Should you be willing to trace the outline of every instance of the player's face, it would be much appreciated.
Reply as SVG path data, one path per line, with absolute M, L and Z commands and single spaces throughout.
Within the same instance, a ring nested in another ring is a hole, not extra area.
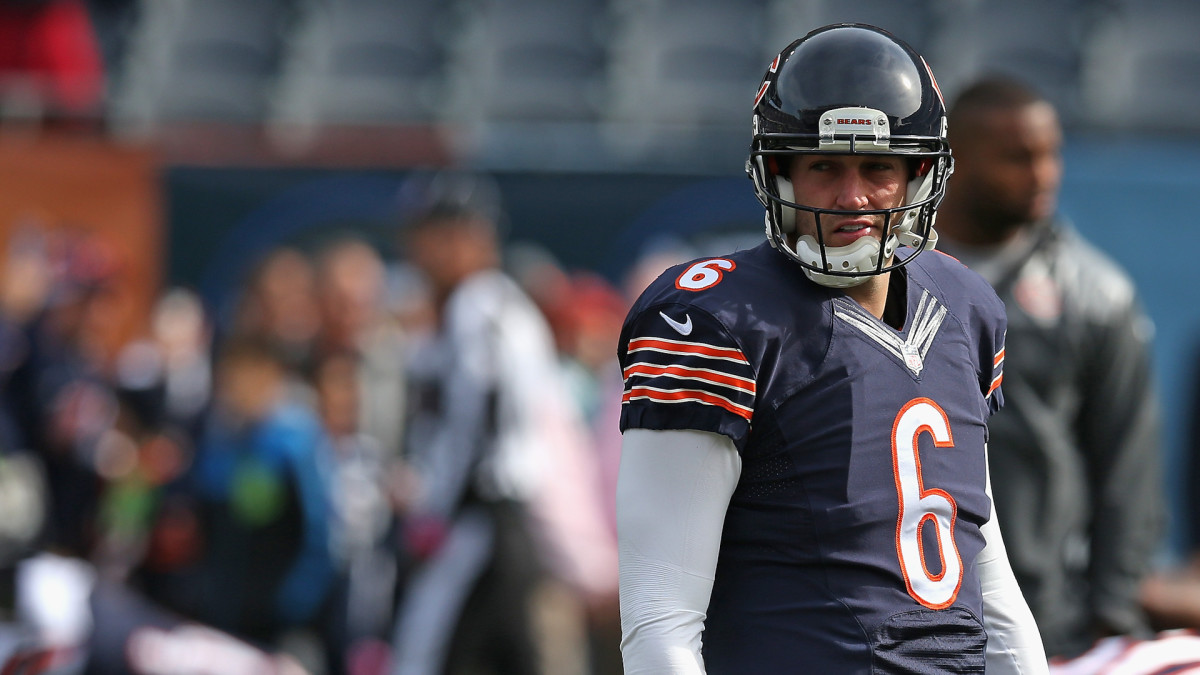
M 793 155 L 790 164 L 790 176 L 795 194 L 795 203 L 818 208 L 847 211 L 865 211 L 898 207 L 903 203 L 908 176 L 907 166 L 903 159 L 895 156 L 843 155 L 810 155 Z M 824 214 L 820 218 L 821 240 L 826 246 L 843 247 L 867 235 L 882 241 L 887 217 L 879 214 L 845 215 Z M 797 210 L 798 234 L 816 236 L 817 217 L 809 211 Z M 902 214 L 892 214 L 890 224 L 894 226 Z
M 955 149 L 956 169 L 953 185 L 968 194 L 978 222 L 1000 229 L 1009 228 L 1048 217 L 1053 213 L 1062 174 L 1061 144 L 1062 135 L 1054 109 L 1047 103 L 1038 103 L 1009 111 L 996 111 L 983 114 L 976 129 Z

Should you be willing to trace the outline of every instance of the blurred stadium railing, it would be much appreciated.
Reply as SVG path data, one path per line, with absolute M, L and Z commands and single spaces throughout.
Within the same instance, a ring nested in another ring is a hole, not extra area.
M 432 156 L 490 168 L 663 169 L 721 173 L 742 160 L 750 101 L 764 65 L 785 43 L 817 26 L 836 21 L 867 21 L 891 30 L 926 54 L 948 98 L 973 76 L 996 71 L 1023 76 L 1059 105 L 1069 132 L 1114 131 L 1138 134 L 1200 134 L 1200 116 L 1188 114 L 1200 99 L 1200 46 L 1194 38 L 1200 23 L 1200 7 L 1189 0 L 938 0 L 837 2 L 830 0 L 232 0 L 87 0 L 106 63 L 105 97 L 99 109 L 88 111 L 113 138 L 153 140 L 184 155 L 203 147 L 209 156 L 329 157 L 329 148 L 343 148 L 343 154 L 372 156 L 351 129 L 406 128 L 389 150 L 373 149 L 380 162 L 402 162 L 409 143 L 415 149 L 411 164 L 429 163 Z M 17 78 L 0 79 L 0 106 L 10 118 L 43 114 L 54 107 L 29 105 L 31 88 Z

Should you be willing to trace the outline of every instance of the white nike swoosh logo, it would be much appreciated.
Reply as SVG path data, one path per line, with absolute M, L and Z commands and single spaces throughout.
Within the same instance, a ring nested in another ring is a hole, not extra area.
M 690 315 L 685 314 L 685 321 L 681 323 L 673 319 L 660 310 L 660 316 L 674 329 L 681 335 L 686 336 L 692 332 L 692 323 Z

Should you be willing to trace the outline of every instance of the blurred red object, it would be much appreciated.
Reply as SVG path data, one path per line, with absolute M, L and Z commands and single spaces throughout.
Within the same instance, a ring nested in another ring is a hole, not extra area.
M 56 0 L 30 1 L 0 0 L 0 105 L 17 96 L 38 96 L 45 107 L 62 114 L 85 114 L 100 108 L 104 90 L 104 68 L 95 32 L 85 3 L 81 0 Z

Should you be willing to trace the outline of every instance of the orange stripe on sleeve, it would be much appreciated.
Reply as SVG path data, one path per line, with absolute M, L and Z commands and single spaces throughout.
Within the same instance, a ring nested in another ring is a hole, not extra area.
M 747 420 L 752 419 L 753 411 L 749 408 L 736 404 L 724 398 L 707 392 L 696 390 L 659 390 L 646 387 L 634 387 L 623 395 L 622 399 L 624 403 L 636 399 L 645 399 L 663 403 L 697 402 L 720 407 Z
M 635 375 L 649 376 L 671 375 L 703 381 L 709 383 L 737 389 L 752 394 L 756 393 L 756 382 L 747 378 L 742 378 L 711 370 L 684 367 L 680 366 L 662 366 L 650 364 L 640 363 L 626 368 L 623 374 L 625 378 Z
M 655 338 L 638 338 L 629 341 L 628 352 L 633 352 L 646 349 L 662 351 L 680 354 L 692 354 L 710 357 L 727 359 L 747 364 L 747 366 L 749 362 L 739 349 L 718 347 L 701 343 L 686 342 Z

